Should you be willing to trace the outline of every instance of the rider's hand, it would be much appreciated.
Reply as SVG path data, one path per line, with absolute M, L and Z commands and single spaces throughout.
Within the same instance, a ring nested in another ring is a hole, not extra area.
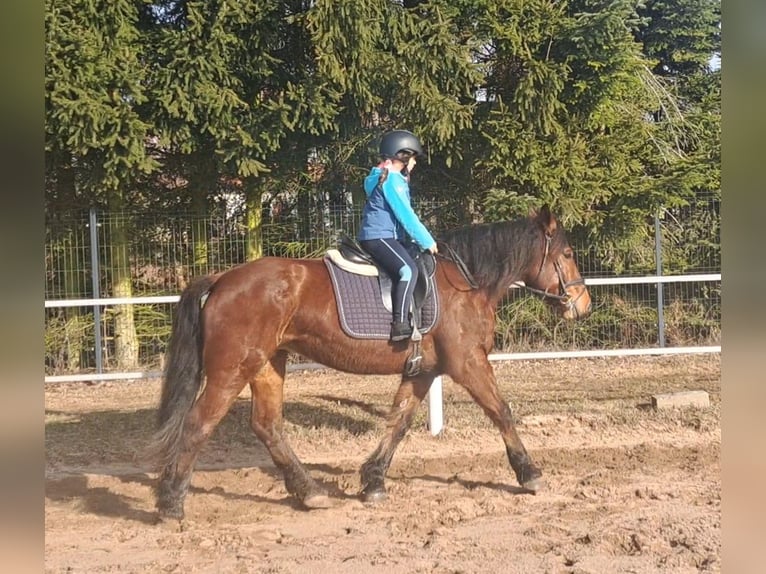
M 436 243 L 434 243 L 428 250 L 431 254 L 435 254 L 438 253 L 438 248 Z

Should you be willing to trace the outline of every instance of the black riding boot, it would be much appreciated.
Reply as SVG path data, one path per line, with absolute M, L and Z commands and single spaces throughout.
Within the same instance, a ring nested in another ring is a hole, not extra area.
M 409 322 L 395 321 L 391 323 L 391 328 L 390 341 L 400 341 L 408 339 L 413 335 L 413 329 Z

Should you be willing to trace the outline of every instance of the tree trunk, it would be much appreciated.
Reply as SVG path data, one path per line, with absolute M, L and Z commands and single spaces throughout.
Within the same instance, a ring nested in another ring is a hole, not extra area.
M 192 226 L 193 245 L 192 266 L 191 273 L 193 277 L 204 275 L 209 272 L 208 257 L 209 253 L 208 248 L 208 208 L 206 195 L 202 192 L 195 192 L 192 199 L 192 209 L 193 213 Z
M 65 260 L 63 268 L 64 278 L 64 292 L 66 298 L 77 298 L 86 296 L 84 287 L 85 283 L 83 275 L 84 265 L 82 258 L 83 248 L 77 244 L 77 233 L 68 225 L 61 243 L 62 243 Z M 85 348 L 85 342 L 83 324 L 85 320 L 83 308 L 77 307 L 63 308 L 65 319 L 65 337 L 67 372 L 78 372 L 81 367 L 82 354 Z
M 110 245 L 112 257 L 106 264 L 111 281 L 113 297 L 129 297 L 133 296 L 132 285 L 132 277 L 129 254 L 129 243 L 131 232 L 129 221 L 124 212 L 123 198 L 120 190 L 115 189 L 108 192 L 108 204 L 112 220 L 110 228 Z M 113 315 L 114 355 L 117 368 L 122 371 L 135 369 L 138 365 L 139 353 L 139 344 L 135 324 L 133 305 L 114 305 Z
M 244 188 L 246 209 L 246 258 L 248 262 L 263 257 L 262 218 L 263 220 L 262 191 L 260 183 L 263 179 L 248 178 L 245 182 Z
M 191 275 L 195 277 L 210 273 L 208 225 L 209 212 L 208 207 L 208 197 L 213 190 L 217 177 L 214 166 L 206 158 L 205 154 L 201 152 L 192 156 L 193 164 L 190 175 L 191 204 L 193 213 L 192 226 L 192 235 L 193 247 Z
M 78 298 L 87 296 L 86 290 L 85 273 L 86 266 L 84 258 L 85 250 L 78 240 L 79 222 L 61 221 L 63 230 L 61 241 L 63 257 L 63 269 L 64 291 L 65 298 Z M 85 317 L 84 309 L 79 307 L 63 308 L 65 327 L 66 366 L 67 372 L 74 373 L 80 371 L 82 364 L 82 356 L 85 349 L 84 325 Z M 74 171 L 68 161 L 61 161 L 56 168 L 56 178 L 57 196 L 64 205 L 72 205 L 75 201 L 75 184 Z

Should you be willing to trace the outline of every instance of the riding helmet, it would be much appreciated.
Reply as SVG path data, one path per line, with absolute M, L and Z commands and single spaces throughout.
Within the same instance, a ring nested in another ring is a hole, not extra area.
M 387 159 L 401 159 L 402 156 L 425 155 L 422 146 L 418 138 L 412 132 L 405 130 L 393 130 L 383 135 L 379 147 L 380 156 Z

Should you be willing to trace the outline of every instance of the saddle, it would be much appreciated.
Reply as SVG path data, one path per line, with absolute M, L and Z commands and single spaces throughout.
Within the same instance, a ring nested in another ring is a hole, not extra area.
M 388 339 L 392 315 L 392 294 L 393 280 L 353 239 L 343 236 L 337 249 L 327 250 L 324 260 L 334 289 L 341 327 L 349 337 L 364 339 Z M 438 295 L 434 284 L 435 260 L 432 254 L 416 252 L 418 247 L 408 250 L 418 265 L 419 273 L 413 296 L 412 309 L 414 330 L 410 341 L 414 343 L 414 347 L 405 364 L 404 373 L 411 376 L 419 373 L 422 358 L 420 347 L 421 336 L 434 327 L 438 318 Z
M 328 257 L 339 267 L 349 272 L 365 275 L 377 275 L 383 304 L 387 311 L 392 312 L 392 296 L 393 280 L 383 268 L 379 267 L 372 257 L 353 238 L 343 235 L 335 254 L 332 250 L 328 250 Z M 413 324 L 417 327 L 421 326 L 420 313 L 428 297 L 432 295 L 434 288 L 434 278 L 436 264 L 434 256 L 430 253 L 419 250 L 415 244 L 409 244 L 406 249 L 417 265 L 419 273 L 413 294 L 412 308 Z

